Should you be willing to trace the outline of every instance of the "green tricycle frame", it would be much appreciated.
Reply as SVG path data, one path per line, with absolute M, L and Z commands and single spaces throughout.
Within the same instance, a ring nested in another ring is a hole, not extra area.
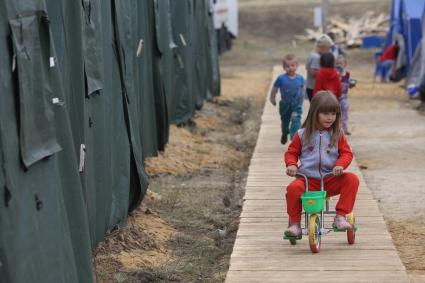
M 301 199 L 304 211 L 305 221 L 305 226 L 302 230 L 302 235 L 308 235 L 311 253 L 316 253 L 320 252 L 321 244 L 321 236 L 327 234 L 332 231 L 335 232 L 347 232 L 347 240 L 349 244 L 355 244 L 355 236 L 357 229 L 354 213 L 351 213 L 346 216 L 348 222 L 352 225 L 352 229 L 340 230 L 333 225 L 330 227 L 325 227 L 324 219 L 326 215 L 336 215 L 336 211 L 329 210 L 329 198 L 326 198 L 326 192 L 324 186 L 324 180 L 325 178 L 333 175 L 333 173 L 329 173 L 322 175 L 320 185 L 320 191 L 309 191 L 308 184 L 308 176 L 298 173 L 296 176 L 304 178 L 305 182 L 305 191 L 301 197 Z M 289 240 L 292 245 L 296 245 L 297 241 L 302 238 L 284 236 L 284 240 Z

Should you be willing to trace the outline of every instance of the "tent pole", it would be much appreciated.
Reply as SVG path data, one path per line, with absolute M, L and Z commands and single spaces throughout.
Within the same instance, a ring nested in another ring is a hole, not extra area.
M 322 19 L 322 32 L 325 34 L 327 34 L 327 25 L 328 19 L 327 21 L 328 15 L 328 7 L 329 1 L 327 0 L 321 0 Z

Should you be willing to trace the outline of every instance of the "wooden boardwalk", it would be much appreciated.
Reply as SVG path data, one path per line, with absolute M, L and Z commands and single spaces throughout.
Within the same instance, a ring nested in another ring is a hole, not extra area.
M 306 236 L 294 246 L 281 238 L 288 222 L 283 188 L 287 186 L 292 179 L 284 174 L 283 154 L 287 147 L 280 145 L 280 120 L 277 108 L 272 106 L 267 100 L 262 118 L 262 123 L 256 148 L 251 161 L 246 188 L 245 199 L 238 232 L 232 255 L 226 282 L 338 282 L 351 283 L 391 282 L 398 283 L 409 282 L 408 276 L 395 248 L 381 213 L 354 160 L 349 170 L 357 174 L 360 179 L 360 186 L 354 210 L 359 229 L 356 234 L 356 243 L 348 246 L 346 233 L 332 233 L 322 236 L 322 246 L 319 254 L 311 254 L 309 247 L 308 240 Z M 308 103 L 304 103 L 304 115 L 307 111 Z M 333 216 L 327 216 L 327 222 L 331 223 Z M 335 200 L 332 200 L 331 208 L 334 209 Z

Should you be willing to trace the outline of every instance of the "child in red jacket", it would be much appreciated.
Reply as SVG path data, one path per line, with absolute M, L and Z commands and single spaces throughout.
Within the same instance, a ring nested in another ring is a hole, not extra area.
M 308 177 L 309 190 L 314 191 L 320 190 L 320 180 L 322 175 L 332 172 L 334 176 L 325 178 L 324 183 L 328 197 L 340 194 L 339 200 L 336 206 L 336 216 L 333 222 L 337 228 L 342 230 L 351 229 L 351 224 L 347 221 L 345 216 L 352 212 L 359 184 L 358 178 L 355 174 L 344 171 L 352 161 L 353 155 L 341 128 L 341 115 L 339 103 L 335 96 L 327 91 L 320 91 L 313 97 L 307 117 L 302 127 L 294 137 L 285 154 L 285 161 L 287 169 L 287 175 L 295 177 L 298 171 Z M 301 196 L 305 190 L 304 178 L 297 178 L 288 185 L 286 194 L 287 210 L 289 217 L 289 227 L 285 232 L 285 236 L 300 238 L 302 233 L 300 224 L 302 212 Z
M 313 93 L 313 97 L 319 91 L 329 91 L 335 95 L 339 99 L 342 94 L 342 88 L 340 78 L 338 73 L 335 67 L 335 56 L 331 53 L 326 53 L 321 55 L 320 60 L 321 69 L 317 75 Z

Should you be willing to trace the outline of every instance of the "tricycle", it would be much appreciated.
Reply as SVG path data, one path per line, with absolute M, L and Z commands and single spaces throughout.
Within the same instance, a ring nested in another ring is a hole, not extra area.
M 312 253 L 316 253 L 320 252 L 321 244 L 321 236 L 333 232 L 347 232 L 347 240 L 349 244 L 355 244 L 355 236 L 357 229 L 354 213 L 346 214 L 347 221 L 352 225 L 352 229 L 343 230 L 339 230 L 333 223 L 332 227 L 325 227 L 325 215 L 336 215 L 336 211 L 331 211 L 329 208 L 329 198 L 326 197 L 326 193 L 324 185 L 324 179 L 329 176 L 333 175 L 333 173 L 329 173 L 322 175 L 320 185 L 320 191 L 309 191 L 308 184 L 308 176 L 298 173 L 296 176 L 304 178 L 305 182 L 305 191 L 301 197 L 302 204 L 305 218 L 305 225 L 302 229 L 302 235 L 308 236 L 310 248 Z M 295 245 L 300 238 L 294 237 L 289 237 L 285 235 L 283 239 L 289 240 L 292 245 Z

